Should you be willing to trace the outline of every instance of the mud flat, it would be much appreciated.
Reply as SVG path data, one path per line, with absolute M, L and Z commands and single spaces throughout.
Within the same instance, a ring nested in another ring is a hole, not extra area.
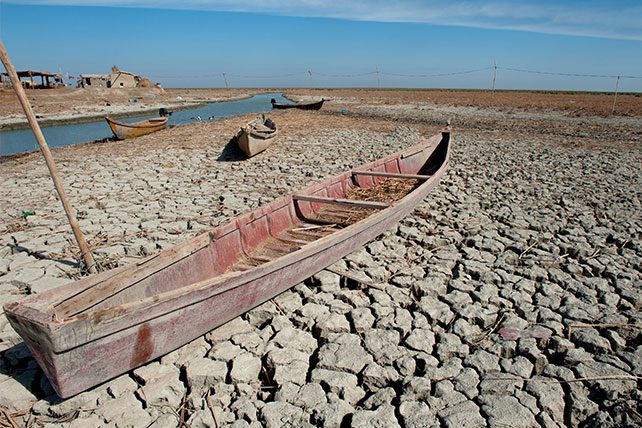
M 409 217 L 377 239 L 336 263 L 331 269 L 346 275 L 323 271 L 259 307 L 154 362 L 60 403 L 18 336 L 0 314 L 0 404 L 16 414 L 14 421 L 35 426 L 175 426 L 185 420 L 192 426 L 268 427 L 293 426 L 499 426 L 527 427 L 640 425 L 641 332 L 642 226 L 639 126 L 627 118 L 572 117 L 562 112 L 525 111 L 526 124 L 496 109 L 403 102 L 384 109 L 367 99 L 334 97 L 320 112 L 288 111 L 272 115 L 281 128 L 278 142 L 263 154 L 244 161 L 229 139 L 248 116 L 169 129 L 131 141 L 83 145 L 53 150 L 68 191 L 99 262 L 105 268 L 130 264 L 312 182 L 388 154 L 439 131 L 446 116 L 455 124 L 451 167 L 445 179 Z M 0 174 L 5 189 L 0 196 L 0 302 L 7 302 L 70 281 L 78 275 L 72 238 L 40 156 L 35 154 L 2 163 Z M 585 123 L 596 128 L 584 135 Z M 318 91 L 298 97 L 317 97 Z

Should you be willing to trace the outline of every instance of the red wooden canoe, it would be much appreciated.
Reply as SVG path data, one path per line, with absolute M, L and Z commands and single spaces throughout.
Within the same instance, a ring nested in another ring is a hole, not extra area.
M 277 199 L 271 203 L 137 264 L 98 274 L 4 306 L 5 313 L 14 329 L 21 335 L 60 397 L 69 397 L 121 374 L 173 350 L 288 289 L 370 241 L 412 211 L 438 183 L 448 166 L 450 133 L 448 128 L 441 133 L 407 149 L 325 180 L 304 190 Z

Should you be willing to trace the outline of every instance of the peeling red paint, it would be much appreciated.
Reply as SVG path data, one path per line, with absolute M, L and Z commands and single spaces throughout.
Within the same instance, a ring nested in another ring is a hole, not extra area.
M 130 366 L 133 367 L 137 367 L 149 360 L 154 350 L 154 345 L 151 336 L 151 329 L 149 324 L 145 323 L 138 329 L 133 355 Z

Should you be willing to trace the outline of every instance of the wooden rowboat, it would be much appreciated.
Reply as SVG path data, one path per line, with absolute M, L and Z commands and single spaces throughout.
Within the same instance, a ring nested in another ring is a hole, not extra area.
M 4 306 L 5 313 L 14 329 L 21 335 L 58 394 L 64 399 L 119 375 L 171 351 L 277 295 L 357 249 L 389 228 L 413 210 L 439 182 L 448 165 L 450 132 L 447 127 L 443 132 L 407 149 L 320 182 L 304 190 L 276 199 L 271 203 L 136 264 L 101 273 Z
M 168 117 L 161 117 L 149 119 L 133 123 L 125 123 L 116 121 L 107 116 L 106 115 L 105 119 L 109 125 L 115 137 L 121 140 L 140 136 L 158 131 L 164 128 L 168 121 Z
M 321 109 L 325 100 L 323 99 L 317 102 L 308 103 L 286 104 L 278 103 L 275 99 L 271 99 L 271 104 L 274 109 L 289 109 L 294 108 L 306 110 L 317 110 Z
M 277 125 L 270 119 L 262 115 L 250 122 L 245 126 L 240 129 L 236 136 L 238 147 L 245 153 L 247 157 L 251 157 L 263 151 L 274 142 L 274 138 L 277 134 Z

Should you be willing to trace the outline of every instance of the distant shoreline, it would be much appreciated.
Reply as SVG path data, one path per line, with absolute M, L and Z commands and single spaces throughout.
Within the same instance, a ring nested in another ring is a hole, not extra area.
M 106 115 L 115 118 L 125 118 L 146 115 L 151 113 L 158 112 L 159 108 L 149 108 L 145 109 L 128 111 L 116 113 L 109 113 L 85 115 L 72 116 L 57 118 L 39 119 L 38 124 L 43 128 L 47 127 L 60 126 L 74 124 L 88 123 L 103 120 Z M 30 129 L 28 122 L 24 121 L 0 125 L 0 131 L 10 131 Z M 185 110 L 199 107 L 205 103 L 196 103 L 192 104 L 187 104 L 179 106 L 171 106 L 170 110 Z
M 96 122 L 102 120 L 106 115 L 115 118 L 125 118 L 146 115 L 152 113 L 158 112 L 160 106 L 156 106 L 138 110 L 126 110 L 114 113 L 88 114 L 83 114 L 53 118 L 38 119 L 38 124 L 42 127 L 47 127 Z M 179 110 L 187 110 L 200 107 L 206 104 L 223 102 L 236 101 L 250 98 L 255 95 L 253 94 L 230 98 L 225 100 L 207 100 L 189 101 L 175 105 L 171 103 L 164 104 L 165 108 L 176 111 Z M 29 125 L 26 118 L 22 118 L 13 122 L 9 122 L 4 124 L 0 124 L 0 132 L 5 131 L 11 131 L 29 129 Z

